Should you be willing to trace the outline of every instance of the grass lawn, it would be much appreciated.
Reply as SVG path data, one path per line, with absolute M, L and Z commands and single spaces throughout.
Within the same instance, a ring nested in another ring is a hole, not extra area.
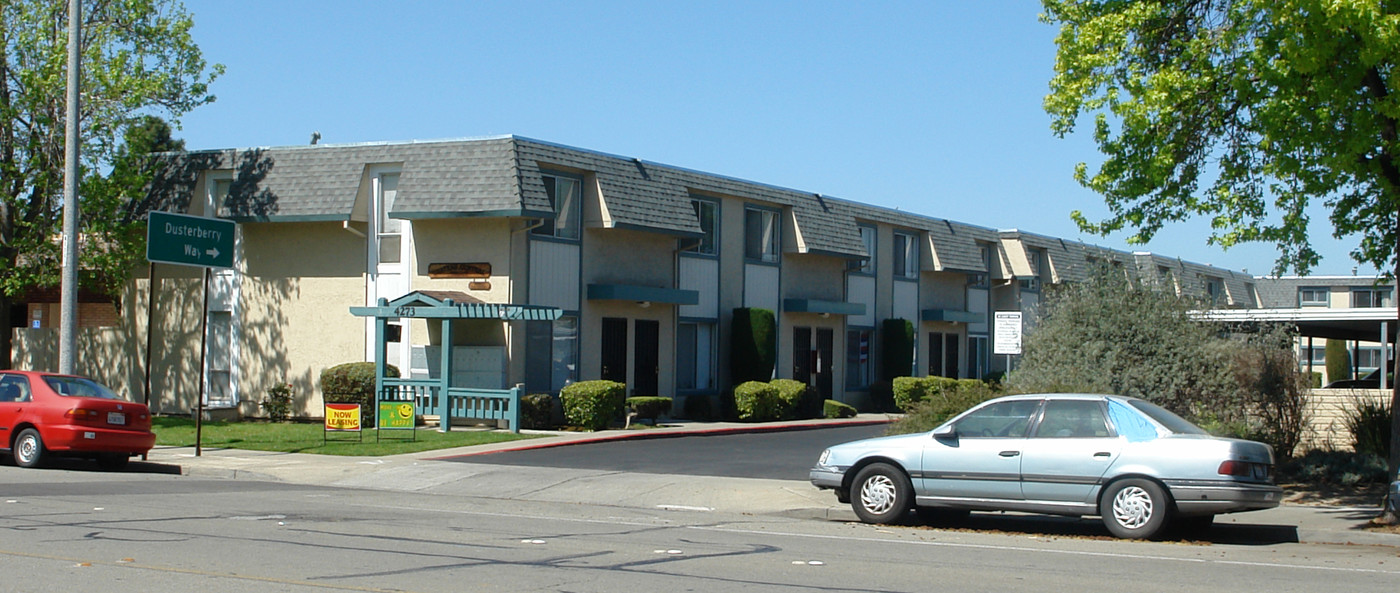
M 375 441 L 375 429 L 363 431 L 363 442 L 358 441 L 355 433 L 330 433 L 328 442 L 321 423 L 215 422 L 204 422 L 202 428 L 202 447 L 225 448 L 351 456 L 381 456 L 509 441 L 535 437 L 500 431 L 462 430 L 443 433 L 430 429 L 420 429 L 413 432 L 417 440 L 409 440 L 410 433 L 404 430 L 386 431 L 379 442 Z M 195 422 L 190 418 L 168 417 L 153 417 L 152 430 L 157 436 L 157 446 L 194 446 L 196 437 Z

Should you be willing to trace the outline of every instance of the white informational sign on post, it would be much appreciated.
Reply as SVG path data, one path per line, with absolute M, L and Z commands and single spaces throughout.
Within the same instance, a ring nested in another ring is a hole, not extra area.
M 1022 312 L 999 311 L 994 313 L 994 338 L 993 355 L 1021 355 L 1022 324 Z

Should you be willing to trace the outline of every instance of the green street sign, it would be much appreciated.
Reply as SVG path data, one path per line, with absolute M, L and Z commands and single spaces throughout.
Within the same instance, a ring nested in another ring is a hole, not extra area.
M 147 260 L 151 262 L 203 267 L 233 268 L 236 223 L 231 221 L 154 211 L 148 214 Z

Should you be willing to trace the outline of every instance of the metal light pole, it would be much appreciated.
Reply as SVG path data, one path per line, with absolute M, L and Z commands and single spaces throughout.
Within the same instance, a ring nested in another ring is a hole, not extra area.
M 59 372 L 69 374 L 75 373 L 77 320 L 78 216 L 79 135 L 80 60 L 80 40 L 81 6 L 80 0 L 69 0 L 67 95 L 66 104 L 65 157 L 60 324 Z

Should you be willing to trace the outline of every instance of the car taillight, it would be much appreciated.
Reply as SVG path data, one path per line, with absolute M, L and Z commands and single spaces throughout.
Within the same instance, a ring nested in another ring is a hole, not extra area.
M 1224 475 L 1242 477 L 1250 477 L 1252 472 L 1251 464 L 1243 461 L 1228 460 L 1221 463 L 1218 469 L 1219 475 Z
M 100 413 L 98 410 L 82 408 L 73 408 L 65 412 L 64 416 L 69 419 L 76 420 L 95 420 L 100 417 Z

